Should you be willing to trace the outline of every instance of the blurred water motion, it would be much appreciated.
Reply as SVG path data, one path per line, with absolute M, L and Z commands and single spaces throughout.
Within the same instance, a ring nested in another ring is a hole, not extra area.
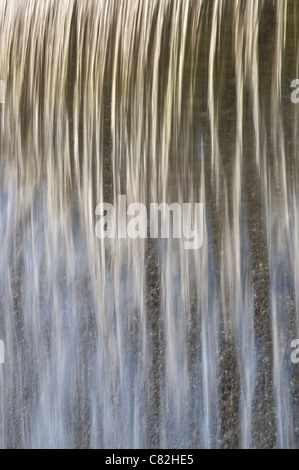
M 1 104 L 0 269 L 0 336 L 5 345 L 5 364 L 0 366 L 0 446 L 4 448 L 88 448 L 142 448 L 299 447 L 299 367 L 290 362 L 290 342 L 299 336 L 299 159 L 299 106 L 291 103 L 291 81 L 299 77 L 299 4 L 294 0 L 275 2 L 268 0 L 108 0 L 0 0 L 0 77 L 6 86 L 5 106 Z M 101 202 L 114 202 L 121 193 L 131 202 L 204 202 L 204 244 L 199 250 L 184 250 L 184 240 L 99 240 L 95 235 L 95 207 Z

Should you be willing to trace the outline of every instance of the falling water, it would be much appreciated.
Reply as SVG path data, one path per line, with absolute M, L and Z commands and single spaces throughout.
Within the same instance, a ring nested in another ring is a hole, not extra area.
M 299 77 L 299 14 L 297 1 L 239 0 L 0 0 L 0 77 L 6 98 L 1 106 L 0 337 L 5 343 L 5 364 L 0 364 L 0 446 L 4 448 L 144 448 L 299 447 L 299 366 L 290 362 L 290 344 L 299 334 L 299 185 L 298 144 L 299 105 L 290 102 L 292 80 Z M 102 202 L 116 203 L 122 193 L 131 202 L 204 203 L 204 240 L 201 249 L 185 250 L 183 239 L 97 239 L 95 231 L 97 205 Z

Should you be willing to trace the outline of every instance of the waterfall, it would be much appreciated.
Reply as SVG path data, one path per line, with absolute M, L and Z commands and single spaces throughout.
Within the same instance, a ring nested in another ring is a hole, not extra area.
M 299 448 L 299 366 L 291 362 L 291 342 L 299 336 L 299 192 L 298 137 L 299 105 L 291 102 L 291 82 L 299 76 L 299 14 L 296 0 L 277 2 L 265 0 L 0 0 L 0 205 L 0 337 L 4 360 L 0 365 L 0 448 Z M 184 238 L 151 238 L 149 225 L 146 238 L 100 238 L 96 236 L 97 206 L 103 202 L 117 205 L 118 197 L 125 194 L 128 205 L 138 202 L 148 208 L 151 203 L 203 204 L 203 243 L 199 249 L 186 249 Z

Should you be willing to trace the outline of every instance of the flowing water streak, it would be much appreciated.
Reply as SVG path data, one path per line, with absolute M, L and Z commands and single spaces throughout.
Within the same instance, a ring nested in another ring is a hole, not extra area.
M 243 202 L 245 194 L 243 187 L 243 158 L 244 94 L 246 76 L 244 72 L 243 59 L 243 54 L 245 43 L 245 24 L 252 30 L 252 26 L 248 20 L 248 10 L 241 12 L 241 2 L 237 1 L 235 13 L 236 22 L 235 29 L 236 84 L 237 106 L 237 118 L 235 171 L 233 183 L 234 219 L 233 218 L 232 238 L 234 245 L 233 265 L 230 271 L 235 277 L 235 304 L 234 308 L 235 316 L 234 321 L 235 325 L 236 345 L 240 372 L 241 392 L 240 402 L 241 420 L 241 446 L 249 449 L 251 442 L 251 415 L 255 376 L 255 358 L 254 346 L 255 342 L 253 318 L 252 289 L 250 279 L 250 262 L 249 253 L 246 249 L 249 244 L 247 224 L 247 220 Z M 241 21 L 244 14 L 244 23 Z M 255 51 L 251 49 L 251 54 Z
M 260 178 L 271 281 L 270 288 L 278 447 L 294 446 L 291 396 L 288 389 L 289 371 L 280 351 L 287 345 L 288 323 L 284 314 L 284 301 L 294 281 L 295 299 L 298 304 L 298 261 L 292 259 L 298 244 L 297 174 L 289 181 L 282 105 L 283 60 L 289 1 L 271 5 L 276 15 L 275 47 L 271 83 L 272 118 L 269 127 L 259 88 L 263 80 L 259 58 L 260 21 L 268 1 L 216 0 L 209 6 L 202 0 L 61 0 L 0 0 L 0 78 L 6 82 L 7 93 L 1 140 L 1 211 L 0 326 L 5 335 L 6 363 L 1 372 L 0 447 L 220 447 L 226 423 L 219 383 L 223 374 L 220 334 L 232 344 L 237 365 L 234 381 L 240 383 L 238 414 L 240 428 L 239 447 L 251 447 L 256 387 L 256 341 L 248 218 L 246 172 L 253 161 Z M 116 203 L 119 194 L 126 194 L 128 202 L 204 202 L 204 246 L 196 252 L 185 250 L 183 240 L 135 240 L 120 238 L 106 242 L 95 239 L 95 206 L 103 201 Z M 231 148 L 222 143 L 224 78 L 233 75 L 235 119 Z M 223 37 L 231 44 L 233 67 L 223 48 Z M 246 147 L 252 126 L 251 153 Z M 295 125 L 292 140 L 296 144 L 297 129 Z
M 270 290 L 271 302 L 272 329 L 274 368 L 273 374 L 274 378 L 274 386 L 277 410 L 277 422 L 278 432 L 277 443 L 279 447 L 288 448 L 294 446 L 294 441 L 290 396 L 288 389 L 288 377 L 289 371 L 282 352 L 287 342 L 287 330 L 289 321 L 286 301 L 291 289 L 290 267 L 292 255 L 288 250 L 291 245 L 290 232 L 290 217 L 289 208 L 291 207 L 290 192 L 288 188 L 286 155 L 285 132 L 282 111 L 282 68 L 286 37 L 286 26 L 288 2 L 278 4 L 276 20 L 276 46 L 273 67 L 273 77 L 271 93 L 271 114 L 272 118 L 271 133 L 271 143 L 273 147 L 274 163 L 273 174 L 270 163 L 267 164 L 267 172 L 269 193 L 265 193 L 265 217 L 267 225 L 267 230 L 269 261 L 271 277 L 271 286 Z

